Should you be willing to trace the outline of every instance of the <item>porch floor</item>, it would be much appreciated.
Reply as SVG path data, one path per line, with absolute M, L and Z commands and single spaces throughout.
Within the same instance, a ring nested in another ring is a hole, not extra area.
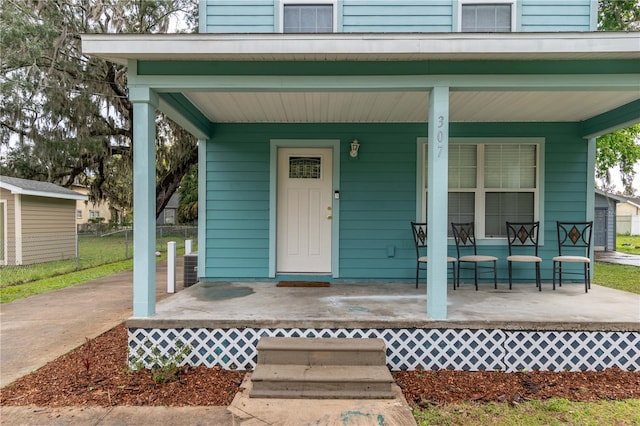
M 593 285 L 588 293 L 584 293 L 584 285 L 579 283 L 566 283 L 552 292 L 550 283 L 543 283 L 543 289 L 540 293 L 533 284 L 514 284 L 514 290 L 508 290 L 508 284 L 500 283 L 496 291 L 491 284 L 481 284 L 479 292 L 469 284 L 463 284 L 455 291 L 448 285 L 448 319 L 437 321 L 429 318 L 426 307 L 426 292 L 424 282 L 418 290 L 413 283 L 332 284 L 324 288 L 294 287 L 276 287 L 276 282 L 234 282 L 230 283 L 199 283 L 157 303 L 155 316 L 148 318 L 130 318 L 126 324 L 132 328 L 257 327 L 302 327 L 325 328 L 345 327 L 392 328 L 504 328 L 530 330 L 617 330 L 640 331 L 640 295 Z

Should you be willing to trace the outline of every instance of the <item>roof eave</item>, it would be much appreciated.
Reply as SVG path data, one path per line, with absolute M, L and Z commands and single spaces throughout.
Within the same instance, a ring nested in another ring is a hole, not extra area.
M 13 194 L 22 195 L 38 196 L 42 197 L 63 199 L 80 200 L 84 201 L 88 200 L 88 196 L 80 194 L 67 194 L 51 192 L 43 191 L 38 191 L 30 190 L 18 187 L 17 186 L 5 183 L 1 183 L 0 187 L 5 189 L 9 191 Z
M 95 55 L 124 65 L 130 60 L 253 60 L 368 60 L 373 57 L 379 60 L 460 60 L 481 58 L 485 59 L 526 59 L 543 57 L 549 59 L 640 59 L 640 32 L 565 32 L 557 33 L 373 33 L 297 34 L 88 34 L 82 35 L 82 45 L 84 54 Z

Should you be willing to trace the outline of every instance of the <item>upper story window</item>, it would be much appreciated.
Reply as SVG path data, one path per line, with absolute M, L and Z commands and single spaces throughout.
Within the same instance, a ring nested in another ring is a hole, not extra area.
M 461 26 L 460 28 L 462 32 L 511 32 L 513 27 L 512 16 L 514 6 L 510 3 L 466 3 L 461 5 Z
M 334 31 L 334 11 L 333 4 L 308 4 L 284 4 L 283 9 L 283 33 L 330 33 Z

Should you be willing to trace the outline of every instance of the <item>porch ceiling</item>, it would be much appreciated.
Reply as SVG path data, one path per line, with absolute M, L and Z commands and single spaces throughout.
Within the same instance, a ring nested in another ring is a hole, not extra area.
M 179 64 L 167 72 L 148 68 L 140 75 L 130 74 L 130 84 L 150 87 L 158 92 L 184 95 L 165 112 L 181 123 L 193 124 L 192 117 L 213 123 L 239 123 L 426 122 L 428 118 L 429 88 L 440 85 L 450 87 L 450 122 L 584 122 L 584 137 L 592 137 L 640 121 L 640 71 L 640 33 L 539 33 L 473 34 L 462 33 L 350 34 L 291 35 L 285 34 L 172 34 L 162 35 L 94 34 L 82 35 L 83 51 L 115 62 L 135 65 L 137 61 L 156 61 L 160 64 Z M 415 67 L 406 74 L 390 75 L 360 67 L 365 75 L 356 75 L 343 67 L 341 72 L 321 74 L 340 66 L 338 61 L 379 65 L 395 61 L 425 61 L 426 70 L 438 61 L 463 64 L 440 74 Z M 316 62 L 323 70 L 313 77 L 314 69 L 288 75 L 286 67 L 281 74 L 255 72 L 261 67 L 241 67 L 242 63 L 287 63 Z M 198 62 L 216 64 L 234 62 L 236 72 L 207 74 L 217 66 L 194 65 Z M 493 62 L 493 71 L 475 74 L 465 69 L 464 61 L 472 61 L 480 67 Z M 521 64 L 520 69 L 512 75 L 496 66 L 501 60 Z M 195 132 L 206 137 L 206 124 L 194 127 Z M 625 62 L 624 70 L 606 68 L 617 62 Z M 572 71 L 562 71 L 564 61 L 573 61 Z M 553 72 L 536 64 L 555 62 Z
M 428 116 L 429 92 L 406 91 L 358 92 L 210 92 L 188 91 L 183 93 L 210 121 L 221 123 L 264 123 L 273 122 L 296 123 L 313 122 L 317 123 L 386 122 L 427 122 Z M 631 102 L 640 98 L 640 89 L 635 91 L 452 91 L 450 102 L 450 121 L 455 122 L 569 122 L 583 121 Z

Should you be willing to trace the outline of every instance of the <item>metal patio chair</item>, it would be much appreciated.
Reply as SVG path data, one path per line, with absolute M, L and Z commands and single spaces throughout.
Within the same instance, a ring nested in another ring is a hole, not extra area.
M 508 248 L 508 257 L 507 257 L 509 281 L 509 289 L 512 289 L 512 266 L 513 262 L 524 263 L 531 263 L 535 264 L 536 284 L 537 288 L 541 291 L 540 266 L 542 260 L 538 255 L 538 246 L 539 222 L 511 222 L 507 221 L 506 224 Z
M 586 222 L 557 222 L 558 248 L 558 256 L 553 258 L 553 288 L 555 291 L 557 273 L 559 280 L 559 286 L 562 286 L 562 282 L 563 274 L 584 274 L 585 294 L 590 288 L 590 268 L 591 264 L 590 251 L 593 222 L 590 221 Z M 583 264 L 583 271 L 571 271 L 563 270 L 563 263 Z
M 493 272 L 494 278 L 494 288 L 497 288 L 497 257 L 488 255 L 477 255 L 476 241 L 474 234 L 474 226 L 473 222 L 461 223 L 451 223 L 451 224 L 457 251 L 457 285 L 459 288 L 460 278 L 460 270 L 462 265 L 471 264 L 473 268 L 465 268 L 474 270 L 474 279 L 475 289 L 478 290 L 478 275 L 484 273 L 489 273 Z
M 416 265 L 416 288 L 418 288 L 420 270 L 427 270 L 427 266 L 428 258 L 426 254 L 427 242 L 427 223 L 412 222 L 411 225 L 416 251 L 417 264 Z M 453 278 L 453 285 L 454 291 L 456 284 L 456 272 L 455 268 L 456 258 L 452 257 L 447 257 L 447 265 L 451 267 L 451 271 Z

